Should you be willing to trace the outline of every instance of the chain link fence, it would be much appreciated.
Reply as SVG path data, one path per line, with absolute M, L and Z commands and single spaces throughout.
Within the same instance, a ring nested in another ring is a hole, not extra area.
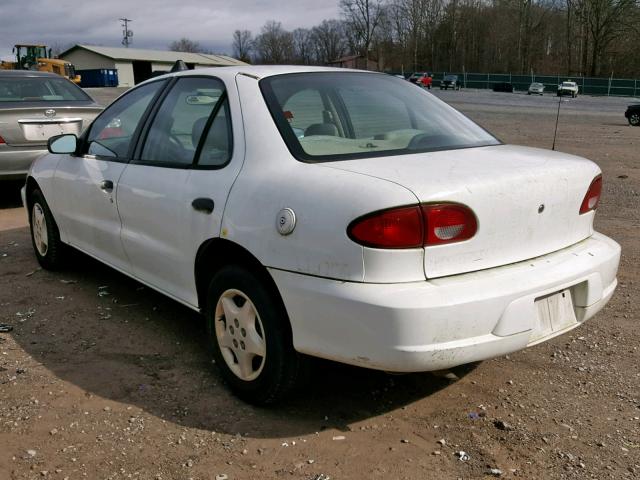
M 564 81 L 575 81 L 578 85 L 580 94 L 612 96 L 628 96 L 635 97 L 640 95 L 640 80 L 636 79 L 604 78 L 566 76 L 560 75 L 522 75 L 500 74 L 463 73 L 457 72 L 433 72 L 433 87 L 438 88 L 445 75 L 457 75 L 465 88 L 492 89 L 495 84 L 504 83 L 511 83 L 516 90 L 527 91 L 531 83 L 536 82 L 544 84 L 546 91 L 555 93 L 559 84 Z

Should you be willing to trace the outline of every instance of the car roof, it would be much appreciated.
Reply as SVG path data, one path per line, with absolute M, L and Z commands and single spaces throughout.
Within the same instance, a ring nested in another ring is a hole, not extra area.
M 53 73 L 28 70 L 0 70 L 0 76 L 19 77 L 50 77 L 65 78 L 61 76 Z
M 353 73 L 353 72 L 384 75 L 384 73 L 361 70 L 332 67 L 299 66 L 285 65 L 260 65 L 256 66 L 250 65 L 200 68 L 194 70 L 190 70 L 167 74 L 162 76 L 203 75 L 208 75 L 227 78 L 242 74 L 260 79 L 272 76 L 287 74 L 298 73 L 329 72 L 338 73 Z

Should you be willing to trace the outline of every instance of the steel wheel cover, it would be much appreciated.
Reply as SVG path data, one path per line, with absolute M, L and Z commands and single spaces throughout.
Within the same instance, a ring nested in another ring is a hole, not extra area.
M 229 289 L 224 292 L 217 301 L 214 320 L 216 338 L 222 355 L 227 365 L 234 374 L 243 381 L 251 381 L 256 379 L 263 370 L 266 357 L 266 344 L 265 331 L 259 315 L 253 303 L 245 293 L 235 289 Z
M 48 249 L 48 236 L 46 220 L 43 209 L 39 203 L 34 203 L 32 210 L 32 231 L 34 244 L 38 252 L 42 257 L 46 256 Z

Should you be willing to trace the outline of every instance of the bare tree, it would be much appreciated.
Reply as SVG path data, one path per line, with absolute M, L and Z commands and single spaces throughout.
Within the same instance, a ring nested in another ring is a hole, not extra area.
M 283 29 L 281 23 L 271 20 L 264 25 L 261 30 L 261 34 L 256 38 L 255 47 L 258 57 L 259 62 L 269 64 L 288 63 L 292 63 L 294 59 L 294 50 L 293 37 L 291 33 Z
M 253 42 L 252 35 L 251 31 L 247 30 L 235 30 L 233 34 L 233 48 L 234 56 L 240 60 L 245 62 L 249 62 L 252 49 L 253 49 Z
M 329 63 L 348 53 L 376 56 L 380 67 L 397 71 L 407 67 L 420 71 L 478 72 L 555 74 L 566 71 L 567 75 L 597 75 L 614 71 L 616 76 L 632 78 L 640 76 L 640 56 L 637 51 L 640 40 L 640 0 L 340 0 L 342 20 L 326 20 L 308 30 L 300 28 L 288 33 L 277 21 L 267 22 L 256 40 L 255 55 L 263 63 Z
M 341 11 L 349 30 L 352 35 L 353 46 L 357 49 L 359 54 L 366 56 L 370 49 L 376 30 L 379 25 L 383 11 L 383 6 L 380 0 L 340 0 L 340 7 Z
M 202 53 L 203 51 L 199 43 L 199 42 L 191 40 L 185 37 L 180 38 L 182 39 L 171 42 L 168 47 L 171 51 L 183 52 Z
M 315 55 L 318 63 L 325 64 L 334 61 L 343 56 L 346 50 L 346 40 L 343 23 L 337 20 L 324 20 L 318 25 L 313 28 L 311 34 L 316 53 Z
M 584 5 L 584 15 L 592 41 L 591 58 L 591 67 L 590 71 L 591 75 L 597 75 L 600 73 L 603 54 L 608 47 L 624 33 L 630 29 L 629 18 L 633 16 L 634 7 L 638 8 L 637 0 L 585 0 Z
M 303 28 L 297 28 L 292 33 L 292 38 L 294 50 L 295 63 L 298 63 L 308 65 L 315 63 L 314 51 L 311 31 Z
M 68 50 L 77 44 L 78 43 L 68 42 L 55 42 L 50 47 L 51 51 L 51 55 L 56 58 L 62 53 Z

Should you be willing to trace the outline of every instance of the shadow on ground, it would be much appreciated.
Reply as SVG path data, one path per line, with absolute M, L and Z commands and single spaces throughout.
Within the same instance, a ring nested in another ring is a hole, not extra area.
M 9 252 L 0 265 L 0 304 L 5 304 L 0 320 L 15 323 L 14 338 L 25 351 L 57 377 L 99 397 L 137 406 L 152 414 L 181 425 L 232 434 L 241 433 L 253 437 L 290 437 L 332 428 L 348 430 L 350 424 L 382 414 L 428 396 L 447 386 L 449 382 L 426 373 L 398 376 L 321 361 L 312 361 L 307 381 L 285 404 L 269 409 L 256 408 L 239 401 L 228 392 L 210 359 L 204 323 L 198 314 L 86 256 L 77 254 L 71 268 L 60 272 L 38 270 L 30 245 L 27 228 L 0 233 L 0 248 Z
M 20 194 L 20 190 L 25 183 L 25 180 L 14 181 L 0 180 L 0 209 L 9 208 L 16 208 L 22 206 Z

